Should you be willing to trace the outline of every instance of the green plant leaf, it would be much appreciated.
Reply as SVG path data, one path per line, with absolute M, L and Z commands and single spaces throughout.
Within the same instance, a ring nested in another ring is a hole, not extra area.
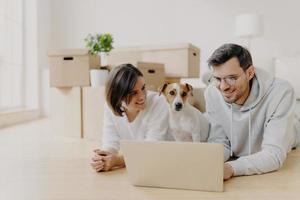
M 92 55 L 94 55 L 98 53 L 99 52 L 106 52 L 106 53 L 110 52 L 113 48 L 113 46 L 112 45 L 114 41 L 112 36 L 110 33 L 106 33 L 104 34 L 99 34 L 91 35 L 93 34 L 88 34 L 84 40 L 86 48 L 87 48 Z

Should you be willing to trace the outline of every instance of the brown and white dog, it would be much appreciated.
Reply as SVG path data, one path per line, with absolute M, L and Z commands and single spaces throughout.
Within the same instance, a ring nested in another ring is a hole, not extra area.
M 183 84 L 173 83 L 169 84 L 167 83 L 159 88 L 159 93 L 164 95 L 169 105 L 169 129 L 170 133 L 176 141 L 188 141 L 203 142 L 207 140 L 209 129 L 209 124 L 205 117 L 204 117 L 202 113 L 189 103 L 189 98 L 193 97 L 193 87 L 188 84 Z

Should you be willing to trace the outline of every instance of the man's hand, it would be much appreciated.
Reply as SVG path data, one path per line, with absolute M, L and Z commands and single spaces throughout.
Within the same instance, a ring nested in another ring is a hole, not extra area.
M 113 153 L 108 151 L 104 151 L 99 149 L 94 150 L 95 154 L 92 159 L 91 166 L 98 172 L 104 171 L 108 171 L 114 168 L 115 167 L 125 167 L 123 156 L 118 155 L 117 153 Z
M 234 171 L 232 167 L 229 163 L 224 163 L 224 175 L 223 177 L 225 181 L 231 179 L 229 178 L 233 177 L 234 173 Z

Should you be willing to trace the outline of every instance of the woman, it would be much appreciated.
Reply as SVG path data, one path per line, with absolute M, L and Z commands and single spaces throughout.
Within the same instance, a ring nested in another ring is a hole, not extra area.
M 124 64 L 115 68 L 111 71 L 106 84 L 106 104 L 104 110 L 104 120 L 102 142 L 102 149 L 96 149 L 91 165 L 97 172 L 104 171 L 108 171 L 114 168 L 118 168 L 125 167 L 125 163 L 122 155 L 119 154 L 120 146 L 119 140 L 126 139 L 154 141 L 164 140 L 166 136 L 168 127 L 168 107 L 163 97 L 154 92 L 146 92 L 145 81 L 141 72 L 131 64 Z

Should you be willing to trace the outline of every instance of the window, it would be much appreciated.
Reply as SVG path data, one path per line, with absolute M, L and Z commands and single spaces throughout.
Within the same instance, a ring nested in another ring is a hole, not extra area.
M 11 109 L 20 108 L 24 106 L 24 49 L 24 9 L 23 0 L 0 0 L 0 112 Z

